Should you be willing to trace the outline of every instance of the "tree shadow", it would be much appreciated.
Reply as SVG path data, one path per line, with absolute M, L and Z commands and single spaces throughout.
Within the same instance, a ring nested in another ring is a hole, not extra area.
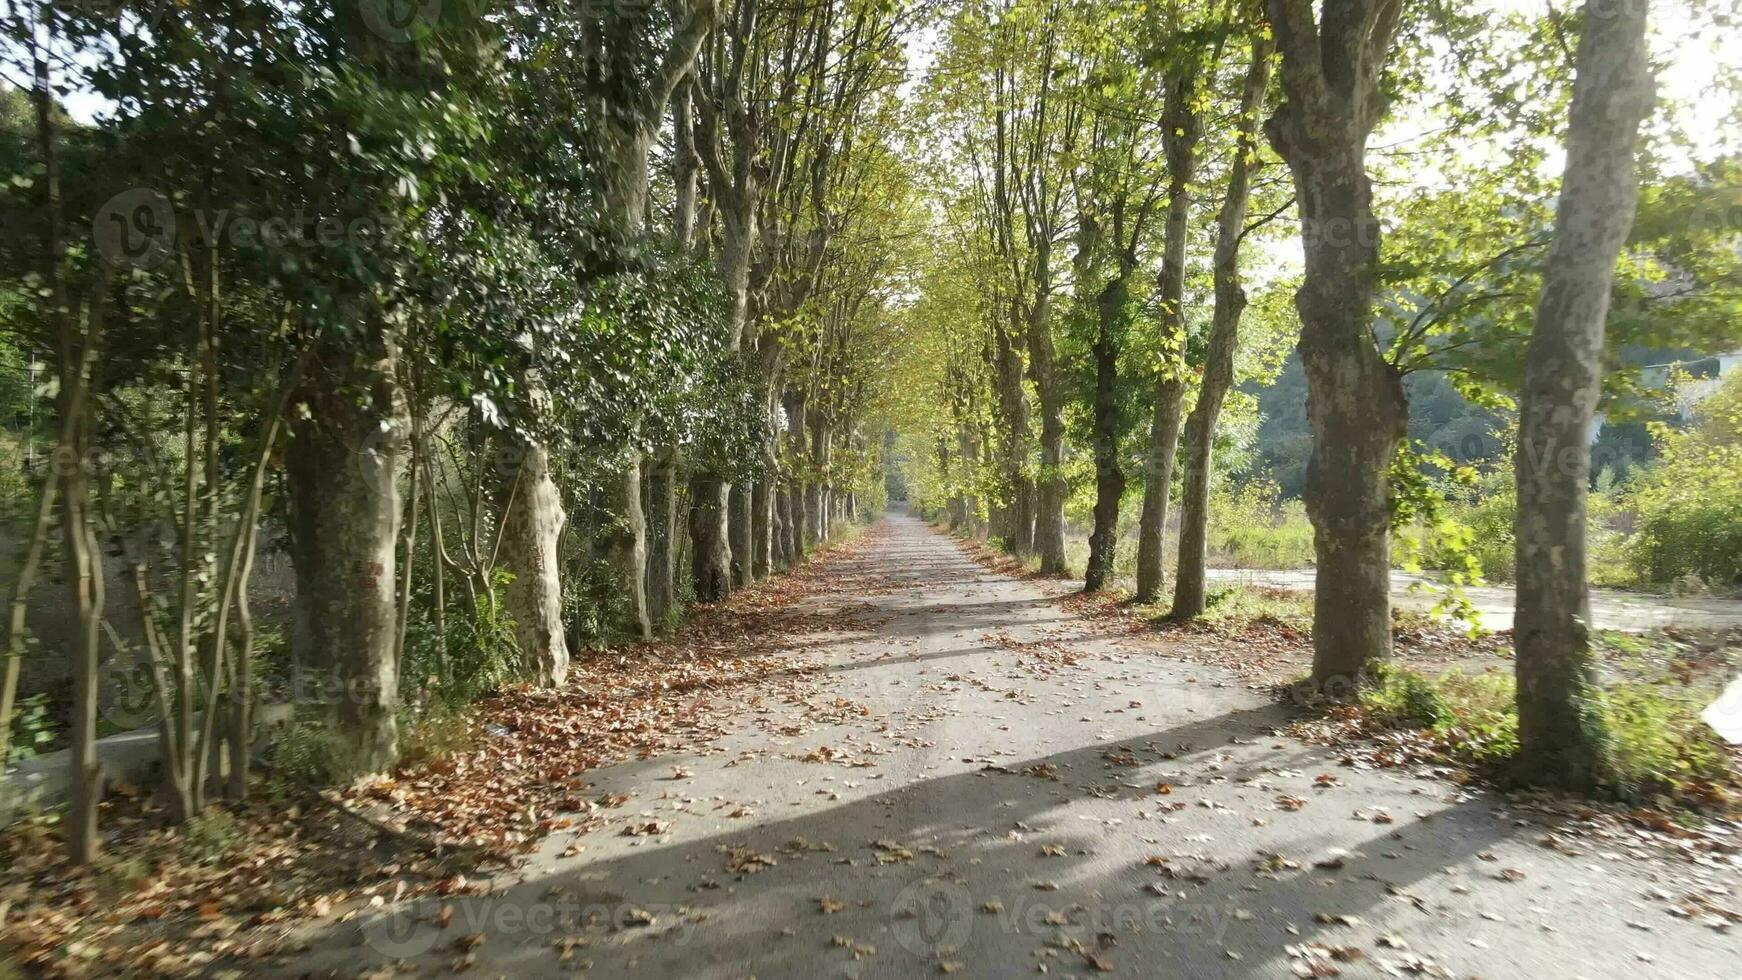
M 589 960 L 595 973 L 682 977 L 924 976 L 939 973 L 941 962 L 960 963 L 959 975 L 992 978 L 1034 973 L 1041 962 L 1064 974 L 1095 972 L 1076 944 L 1133 975 L 1286 976 L 1283 946 L 1306 941 L 1343 942 L 1350 928 L 1327 916 L 1414 915 L 1410 889 L 1515 832 L 1484 803 L 1446 808 L 1352 835 L 1338 803 L 1378 803 L 1311 794 L 1309 773 L 1277 774 L 1291 763 L 1324 766 L 1324 753 L 1304 745 L 1289 755 L 1262 744 L 1291 714 L 1285 705 L 1264 705 L 1162 729 L 1145 735 L 941 775 L 740 829 L 706 817 L 674 816 L 670 837 L 654 841 L 597 835 L 582 839 L 595 854 L 501 879 L 491 896 L 408 902 L 393 915 L 335 926 L 313 939 L 299 970 L 390 962 L 398 952 L 427 968 L 454 958 L 447 946 L 468 933 L 490 933 L 473 954 L 482 975 L 553 976 Z M 600 770 L 597 787 L 649 790 L 641 765 Z M 1283 783 L 1309 799 L 1299 814 L 1278 812 L 1271 801 Z M 1201 770 L 1161 797 L 1153 784 L 1193 765 Z M 1382 796 L 1394 811 L 1423 800 L 1400 787 Z M 564 961 L 555 945 L 566 936 L 586 939 Z M 774 865 L 747 873 L 743 855 L 767 855 Z M 455 909 L 447 931 L 431 923 L 443 903 Z M 761 764 L 814 773 L 815 769 L 771 759 Z M 1334 857 L 1329 849 L 1354 837 L 1354 846 Z M 1040 856 L 1047 843 L 1063 849 L 1058 856 Z M 1111 786 L 1118 798 L 1091 798 Z

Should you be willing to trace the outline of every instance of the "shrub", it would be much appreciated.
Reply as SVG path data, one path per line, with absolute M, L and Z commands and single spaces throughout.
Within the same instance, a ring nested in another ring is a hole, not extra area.
M 214 807 L 191 817 L 183 827 L 182 852 L 190 859 L 200 863 L 215 863 L 222 859 L 242 841 L 244 835 L 239 825 L 227 811 Z
M 1632 800 L 1664 794 L 1685 802 L 1699 803 L 1722 797 L 1725 787 L 1736 787 L 1739 779 L 1726 748 L 1698 717 L 1712 693 L 1704 688 L 1691 688 L 1679 696 L 1656 684 L 1629 682 L 1603 689 L 1596 704 L 1605 725 L 1606 790 L 1618 798 Z M 1370 668 L 1370 681 L 1361 693 L 1361 705 L 1370 719 L 1391 728 L 1421 730 L 1429 734 L 1435 748 L 1451 759 L 1472 765 L 1496 768 L 1511 759 L 1519 750 L 1514 677 L 1496 670 L 1473 675 L 1453 670 L 1432 679 L 1387 663 Z
M 1297 500 L 1281 501 L 1279 485 L 1267 478 L 1257 478 L 1236 486 L 1222 485 L 1217 488 L 1211 501 L 1209 524 L 1209 547 L 1212 553 L 1244 567 L 1269 568 L 1294 568 L 1310 565 L 1314 557 L 1313 531 L 1302 501 Z
M 1661 460 L 1641 476 L 1635 496 L 1639 526 L 1631 558 L 1637 574 L 1654 582 L 1667 582 L 1694 575 L 1711 584 L 1742 585 L 1742 477 L 1742 375 L 1737 371 L 1699 405 L 1694 425 L 1680 432 L 1661 425 L 1654 427 Z
M 1618 686 L 1603 692 L 1602 707 L 1611 743 L 1612 778 L 1618 793 L 1626 799 L 1660 793 L 1681 794 L 1710 785 L 1722 785 L 1735 781 L 1727 751 L 1699 716 L 1707 697 L 1676 697 L 1657 685 Z

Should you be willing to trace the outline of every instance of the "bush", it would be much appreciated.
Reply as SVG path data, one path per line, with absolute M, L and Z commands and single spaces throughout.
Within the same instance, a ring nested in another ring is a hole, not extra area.
M 183 828 L 182 851 L 189 859 L 201 863 L 215 863 L 221 860 L 242 841 L 244 835 L 239 825 L 229 813 L 222 809 L 213 807 L 190 818 Z
M 1661 456 L 1659 463 L 1641 475 L 1635 497 L 1639 526 L 1631 557 L 1638 575 L 1655 582 L 1668 582 L 1695 575 L 1709 584 L 1742 585 L 1742 477 L 1742 375 L 1737 371 L 1699 405 L 1694 426 L 1680 432 L 1661 425 L 1654 428 Z
M 1677 697 L 1652 684 L 1608 689 L 1603 695 L 1602 706 L 1610 740 L 1614 787 L 1625 799 L 1660 793 L 1681 794 L 1708 786 L 1732 783 L 1736 779 L 1726 750 L 1698 715 L 1710 697 Z
M 1680 697 L 1655 684 L 1629 682 L 1604 689 L 1597 702 L 1607 736 L 1605 789 L 1620 799 L 1633 800 L 1660 794 L 1695 803 L 1723 797 L 1723 787 L 1736 787 L 1739 778 L 1726 748 L 1698 716 L 1712 692 L 1693 687 Z M 1496 670 L 1473 675 L 1453 670 L 1433 679 L 1386 663 L 1370 669 L 1370 682 L 1361 692 L 1361 706 L 1370 719 L 1391 728 L 1421 730 L 1429 734 L 1436 749 L 1455 761 L 1483 767 L 1501 767 L 1519 750 L 1514 677 Z
M 1256 478 L 1237 486 L 1221 485 L 1215 491 L 1210 505 L 1209 546 L 1212 555 L 1228 560 L 1241 567 L 1270 568 L 1296 568 L 1310 565 L 1314 559 L 1313 530 L 1302 502 L 1298 500 L 1280 501 L 1280 487 L 1270 478 Z
M 1361 705 L 1374 719 L 1390 727 L 1430 731 L 1439 747 L 1453 758 L 1475 765 L 1494 765 L 1509 759 L 1517 750 L 1517 726 L 1513 677 L 1496 671 L 1470 675 L 1453 670 L 1433 679 L 1387 663 L 1370 668 L 1370 682 L 1361 692 Z

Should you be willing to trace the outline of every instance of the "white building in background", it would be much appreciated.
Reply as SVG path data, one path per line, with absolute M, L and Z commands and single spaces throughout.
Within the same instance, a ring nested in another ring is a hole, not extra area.
M 1674 400 L 1678 417 L 1684 422 L 1690 419 L 1696 406 L 1716 391 L 1724 378 L 1742 365 L 1742 349 L 1704 357 L 1644 366 L 1640 368 L 1641 387 L 1650 390 L 1663 390 L 1670 386 L 1672 378 L 1679 374 L 1687 379 L 1674 391 Z M 1594 444 L 1601 433 L 1605 420 L 1602 411 L 1594 415 L 1589 440 Z
M 1723 378 L 1742 365 L 1742 350 L 1735 350 L 1706 357 L 1646 366 L 1641 369 L 1641 381 L 1644 388 L 1663 389 L 1669 386 L 1673 377 L 1679 374 L 1688 378 L 1675 390 L 1674 399 L 1679 417 L 1686 422 L 1698 404 L 1717 390 Z

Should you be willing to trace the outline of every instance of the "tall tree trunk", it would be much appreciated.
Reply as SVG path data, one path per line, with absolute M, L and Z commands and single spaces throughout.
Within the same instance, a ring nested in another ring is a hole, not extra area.
M 1641 0 L 1602 11 L 1587 10 L 1579 46 L 1565 167 L 1552 244 L 1527 354 L 1516 465 L 1517 501 L 1515 640 L 1519 729 L 1518 774 L 1531 782 L 1589 791 L 1604 778 L 1606 735 L 1594 701 L 1598 681 L 1589 648 L 1586 535 L 1592 420 L 1601 391 L 1603 339 L 1615 264 L 1631 228 L 1638 199 L 1634 152 L 1639 125 L 1654 104 L 1646 54 L 1647 2 Z
M 562 618 L 559 541 L 566 518 L 551 471 L 548 452 L 541 444 L 504 433 L 505 450 L 497 455 L 500 471 L 495 487 L 502 516 L 499 550 L 503 567 L 514 576 L 505 589 L 504 606 L 515 622 L 517 641 L 526 675 L 541 686 L 561 686 L 570 661 Z
M 741 588 L 753 582 L 753 562 L 752 543 L 753 531 L 751 483 L 744 481 L 730 485 L 728 501 L 728 526 L 733 588 Z
M 677 561 L 678 532 L 677 495 L 679 477 L 672 454 L 668 452 L 656 458 L 648 468 L 648 551 L 646 584 L 648 617 L 656 630 L 662 630 L 671 624 L 675 607 L 674 578 Z
M 1200 392 L 1185 427 L 1186 455 L 1178 561 L 1171 618 L 1188 619 L 1203 614 L 1206 603 L 1207 526 L 1215 431 L 1227 392 L 1232 384 L 1239 325 L 1247 300 L 1239 278 L 1238 253 L 1246 218 L 1257 120 L 1268 78 L 1272 47 L 1267 38 L 1253 38 L 1252 60 L 1243 88 L 1238 131 L 1225 194 L 1217 219 L 1217 237 L 1212 265 L 1215 307 Z
M 1006 545 L 1014 554 L 1025 555 L 1033 552 L 1035 511 L 1034 488 L 1028 472 L 1029 407 L 1023 381 L 1020 359 L 1011 337 L 1011 330 L 995 326 L 997 352 L 995 364 L 1004 428 L 1004 453 L 1003 468 L 1009 496 L 1005 518 Z
M 1064 532 L 1064 508 L 1069 489 L 1063 471 L 1065 427 L 1064 412 L 1066 397 L 1064 379 L 1056 369 L 1051 331 L 1050 285 L 1043 285 L 1029 316 L 1028 333 L 1030 360 L 1029 370 L 1037 391 L 1041 413 L 1040 468 L 1037 481 L 1034 546 L 1040 560 L 1039 572 L 1046 575 L 1066 574 Z M 1048 272 L 1042 271 L 1039 280 L 1046 284 L 1050 277 Z M 1045 270 L 1045 257 L 1037 259 L 1037 266 Z M 1044 244 L 1038 247 L 1043 254 L 1049 251 Z
M 774 512 L 775 493 L 771 477 L 765 477 L 752 484 L 750 495 L 750 552 L 748 561 L 750 578 L 754 581 L 767 578 L 773 570 L 773 534 L 775 525 Z M 774 471 L 771 465 L 768 471 L 771 475 Z
M 1119 456 L 1120 416 L 1117 385 L 1119 348 L 1129 301 L 1126 271 L 1121 269 L 1118 275 L 1107 283 L 1096 298 L 1097 333 L 1091 350 L 1095 365 L 1095 386 L 1093 398 L 1093 446 L 1096 468 L 1096 491 L 1084 589 L 1091 593 L 1103 589 L 1114 574 L 1117 546 L 1119 510 L 1127 482 Z
M 289 488 L 291 553 L 296 574 L 297 662 L 320 668 L 340 692 L 333 716 L 358 772 L 390 767 L 397 755 L 398 665 L 394 657 L 397 621 L 395 574 L 401 505 L 398 480 L 409 417 L 395 371 L 396 350 L 391 338 L 378 332 L 368 353 L 332 350 L 327 362 L 350 365 L 311 384 L 303 400 L 311 411 L 294 425 L 286 452 L 286 475 Z
M 632 638 L 644 640 L 652 638 L 652 623 L 649 617 L 645 584 L 647 560 L 647 529 L 642 503 L 641 471 L 642 461 L 639 453 L 633 453 L 608 487 L 608 507 L 618 521 L 607 537 L 607 556 L 623 601 L 621 628 Z
M 1315 529 L 1314 682 L 1335 695 L 1355 687 L 1367 662 L 1388 657 L 1392 650 L 1389 581 L 1390 467 L 1406 430 L 1407 406 L 1399 372 L 1377 350 L 1371 328 L 1374 279 L 1380 252 L 1380 227 L 1373 214 L 1364 157 L 1366 142 L 1381 109 L 1376 85 L 1398 24 L 1400 0 L 1360 0 L 1315 26 L 1312 0 L 1269 0 L 1281 60 L 1285 99 L 1266 123 L 1266 136 L 1292 172 L 1301 221 L 1306 274 L 1295 300 L 1303 324 L 1299 348 L 1309 388 L 1307 412 L 1314 442 L 1307 473 L 1306 504 Z
M 786 393 L 788 475 L 787 493 L 789 497 L 789 549 L 793 563 L 802 560 L 806 552 L 808 526 L 804 473 L 808 468 L 806 460 L 806 398 L 802 389 L 792 388 Z
M 1162 364 L 1155 388 L 1138 543 L 1136 602 L 1156 601 L 1164 582 L 1165 529 L 1185 391 L 1185 319 L 1183 305 L 1186 242 L 1189 226 L 1189 185 L 1195 173 L 1197 143 L 1201 135 L 1201 117 L 1194 105 L 1197 88 L 1196 74 L 1170 78 L 1164 107 L 1163 140 L 1169 175 L 1162 267 L 1158 280 Z
M 728 504 L 729 488 L 723 481 L 709 474 L 702 473 L 695 476 L 691 484 L 691 504 L 689 522 L 695 598 L 702 602 L 716 602 L 726 599 L 731 591 L 731 549 L 727 537 Z

